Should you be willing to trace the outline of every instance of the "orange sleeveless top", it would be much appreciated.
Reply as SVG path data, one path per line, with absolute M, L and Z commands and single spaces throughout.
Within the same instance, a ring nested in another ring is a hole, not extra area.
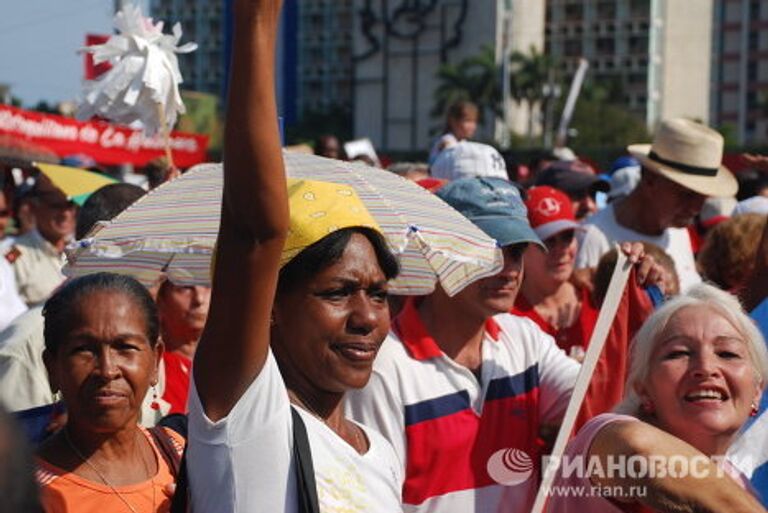
M 57 467 L 37 457 L 36 475 L 39 486 L 43 508 L 46 513 L 131 513 L 131 509 L 110 487 L 100 482 L 91 481 Z M 168 464 L 148 431 L 142 427 L 142 432 L 153 448 L 158 465 L 158 471 L 153 479 L 140 483 L 115 488 L 137 513 L 167 513 L 170 508 L 171 500 L 162 489 L 175 481 Z M 172 430 L 164 429 L 170 436 L 174 447 L 180 455 L 183 451 L 184 439 Z

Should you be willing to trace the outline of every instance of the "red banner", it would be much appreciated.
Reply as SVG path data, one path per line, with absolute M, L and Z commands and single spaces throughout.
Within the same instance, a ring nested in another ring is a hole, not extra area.
M 29 111 L 0 104 L 0 134 L 4 134 L 48 148 L 61 157 L 73 154 L 87 154 L 100 164 L 111 165 L 130 163 L 139 167 L 146 164 L 153 159 L 164 155 L 164 142 L 162 136 L 146 137 L 142 131 L 98 121 L 80 122 L 72 118 Z M 172 131 L 171 136 L 171 146 L 175 164 L 182 169 L 205 161 L 209 136 Z

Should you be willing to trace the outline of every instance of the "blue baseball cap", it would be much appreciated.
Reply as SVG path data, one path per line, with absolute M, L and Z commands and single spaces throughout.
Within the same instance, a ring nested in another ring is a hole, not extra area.
M 474 223 L 488 235 L 495 239 L 500 247 L 521 243 L 534 243 L 545 247 L 529 224 L 527 211 L 518 188 L 507 180 L 491 177 L 474 177 L 455 180 L 445 185 L 437 191 L 436 195 Z
M 640 163 L 637 159 L 633 157 L 628 155 L 624 155 L 616 159 L 612 164 L 610 170 L 608 174 L 613 175 L 617 171 L 624 168 L 631 167 L 639 167 Z

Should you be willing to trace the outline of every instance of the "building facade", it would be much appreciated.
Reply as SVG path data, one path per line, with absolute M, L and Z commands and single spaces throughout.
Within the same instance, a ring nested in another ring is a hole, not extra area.
M 612 88 L 624 97 L 618 100 L 645 121 L 652 130 L 662 118 L 682 116 L 709 122 L 709 95 L 713 0 L 678 1 L 672 0 L 548 0 L 546 29 L 547 51 L 562 64 L 566 74 L 573 74 L 582 56 L 590 62 L 588 80 Z
M 352 0 L 284 0 L 277 60 L 278 69 L 278 99 L 281 111 L 287 123 L 291 124 L 308 112 L 323 111 L 340 107 L 352 109 Z M 199 47 L 196 52 L 179 56 L 180 69 L 184 78 L 183 88 L 225 96 L 231 50 L 231 0 L 150 0 L 151 17 L 171 23 L 181 22 L 185 40 L 198 42 Z
M 308 111 L 326 112 L 338 108 L 351 108 L 352 88 L 352 64 L 353 0 L 300 0 L 297 12 L 297 70 L 297 114 L 301 116 Z
M 195 41 L 199 46 L 195 52 L 178 55 L 180 69 L 184 78 L 183 89 L 222 95 L 225 89 L 228 58 L 226 8 L 229 2 L 218 0 L 150 0 L 150 16 L 157 20 L 164 20 L 168 26 L 166 30 L 176 22 L 180 22 L 183 30 L 183 41 Z
M 720 0 L 716 5 L 714 16 L 713 46 L 712 103 L 711 107 L 714 123 L 722 127 L 730 127 L 739 144 L 758 145 L 768 143 L 768 0 Z
M 441 64 L 454 63 L 479 54 L 484 47 L 492 47 L 498 66 L 506 53 L 516 50 L 526 52 L 532 46 L 541 50 L 543 45 L 544 6 L 542 0 L 453 0 L 382 2 L 355 0 L 354 50 L 354 127 L 356 137 L 370 137 L 375 146 L 389 150 L 426 150 L 442 126 L 443 119 L 432 115 L 435 91 L 439 84 L 436 74 Z M 509 104 L 508 124 L 522 131 L 527 123 L 527 113 Z M 498 139 L 501 124 L 490 118 L 485 124 L 486 131 L 478 134 L 479 139 Z

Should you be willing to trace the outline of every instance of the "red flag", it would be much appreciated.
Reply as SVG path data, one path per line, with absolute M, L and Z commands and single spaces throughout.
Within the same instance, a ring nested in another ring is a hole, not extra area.
M 635 334 L 653 311 L 653 305 L 648 295 L 642 287 L 637 284 L 636 270 L 632 269 L 614 320 L 589 385 L 576 422 L 574 433 L 578 431 L 587 421 L 596 415 L 610 411 L 623 399 L 625 384 L 629 366 L 630 343 Z

